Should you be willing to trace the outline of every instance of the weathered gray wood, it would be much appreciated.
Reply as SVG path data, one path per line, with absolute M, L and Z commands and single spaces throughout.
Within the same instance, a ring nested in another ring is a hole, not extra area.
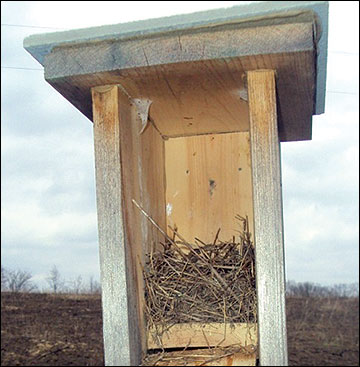
M 314 24 L 309 21 L 303 23 L 274 25 L 265 27 L 243 28 L 241 26 L 215 27 L 209 31 L 180 34 L 170 34 L 165 37 L 162 35 L 144 39 L 126 40 L 110 42 L 90 43 L 80 44 L 76 47 L 69 45 L 55 48 L 47 56 L 44 63 L 46 80 L 50 80 L 84 74 L 92 75 L 97 73 L 108 72 L 115 70 L 122 70 L 184 62 L 193 62 L 207 60 L 225 59 L 256 55 L 279 54 L 308 51 L 314 49 Z
M 280 155 L 280 145 L 278 136 L 275 87 L 275 73 L 272 69 L 247 72 L 250 121 L 251 154 L 252 162 L 253 197 L 254 207 L 254 235 L 256 255 L 256 279 L 258 310 L 259 351 L 260 365 L 265 366 L 283 366 L 288 364 L 285 304 L 285 284 L 282 203 Z
M 116 86 L 93 90 L 94 129 L 96 180 L 98 223 L 100 254 L 100 266 L 102 291 L 103 329 L 105 360 L 105 364 L 111 366 L 138 365 L 141 360 L 141 347 L 137 315 L 137 307 L 136 288 L 130 272 L 133 268 L 130 257 L 125 228 L 122 200 L 124 191 L 121 172 L 122 168 L 120 149 L 120 127 L 118 95 L 119 89 Z M 129 105 L 124 104 L 121 108 L 130 109 Z

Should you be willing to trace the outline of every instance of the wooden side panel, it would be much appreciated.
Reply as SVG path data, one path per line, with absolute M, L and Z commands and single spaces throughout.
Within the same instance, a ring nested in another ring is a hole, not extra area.
M 128 103 L 120 107 L 123 111 L 122 116 L 119 115 L 118 91 L 116 87 L 108 87 L 93 91 L 94 130 L 97 200 L 98 223 L 102 293 L 104 349 L 106 365 L 131 365 L 131 361 L 141 361 L 141 348 L 137 314 L 132 311 L 136 308 L 137 299 L 136 292 L 130 296 L 129 287 L 135 285 L 132 275 L 129 271 L 132 259 L 129 253 L 129 245 L 125 227 L 125 219 L 122 202 L 124 193 L 124 186 L 122 180 L 122 172 L 120 146 L 120 120 L 127 118 L 131 123 L 131 111 Z M 129 317 L 131 313 L 133 317 L 131 321 Z
M 167 224 L 177 227 L 178 231 L 188 242 L 193 243 L 195 237 L 207 243 L 213 243 L 217 230 L 221 228 L 219 239 L 224 241 L 232 239 L 240 228 L 240 222 L 234 218 L 236 214 L 243 216 L 248 215 L 251 231 L 253 220 L 251 172 L 249 133 L 241 133 L 215 134 L 169 139 L 165 144 Z M 169 234 L 173 233 L 168 229 Z
M 283 366 L 288 364 L 287 347 L 285 302 L 285 283 L 283 229 L 280 154 L 280 145 L 278 136 L 276 107 L 275 74 L 274 70 L 260 70 L 247 73 L 249 101 L 251 147 L 253 182 L 254 216 L 256 260 L 256 280 L 258 308 L 259 347 L 260 365 L 265 366 Z
M 158 242 L 159 236 L 134 205 L 132 199 L 147 209 L 149 214 L 165 228 L 164 157 L 164 144 L 162 139 L 151 125 L 140 135 L 141 123 L 135 102 L 117 86 L 103 86 L 92 89 L 93 100 L 95 149 L 100 257 L 103 309 L 105 361 L 107 365 L 138 365 L 141 361 L 142 355 L 146 350 L 145 320 L 142 307 L 144 300 L 142 268 L 145 253 L 151 245 L 151 241 Z
M 146 128 L 140 136 L 138 132 L 134 135 L 139 137 L 139 145 L 138 168 L 141 179 L 140 201 L 138 202 L 143 208 L 165 232 L 166 228 L 165 179 L 165 142 L 153 125 L 149 123 Z M 142 255 L 147 253 L 152 249 L 161 248 L 159 241 L 164 242 L 164 238 L 156 228 L 149 221 L 145 216 L 141 215 L 141 227 L 143 248 Z
M 256 324 L 241 324 L 226 325 L 226 327 L 221 323 L 211 323 L 203 324 L 191 323 L 193 324 L 185 323 L 173 325 L 169 330 L 164 333 L 160 342 L 156 340 L 156 331 L 154 328 L 149 330 L 148 335 L 148 349 L 156 349 L 160 348 L 162 343 L 162 348 L 171 348 L 198 347 L 219 346 L 224 347 L 236 344 L 243 346 L 247 346 L 252 345 L 257 346 L 257 331 Z

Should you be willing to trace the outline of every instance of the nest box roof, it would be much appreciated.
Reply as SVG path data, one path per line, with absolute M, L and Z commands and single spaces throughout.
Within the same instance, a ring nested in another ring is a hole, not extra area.
M 148 99 L 152 101 L 150 115 L 165 135 L 172 136 L 194 135 L 210 132 L 243 131 L 248 128 L 246 80 L 244 76 L 247 71 L 257 69 L 275 69 L 277 77 L 279 131 L 280 141 L 310 140 L 312 115 L 324 113 L 327 52 L 328 2 L 316 1 L 270 1 L 239 5 L 234 7 L 135 22 L 29 36 L 24 41 L 24 48 L 44 66 L 46 80 L 78 109 L 92 121 L 91 87 L 119 83 L 132 98 Z M 188 123 L 190 114 L 192 122 Z

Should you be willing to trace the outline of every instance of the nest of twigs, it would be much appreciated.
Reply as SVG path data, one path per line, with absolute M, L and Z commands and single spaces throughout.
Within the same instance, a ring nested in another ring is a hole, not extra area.
M 250 233 L 247 218 L 236 216 L 240 223 L 239 239 L 226 242 L 218 240 L 219 230 L 212 244 L 206 244 L 196 238 L 195 245 L 188 244 L 173 228 L 174 235 L 172 239 L 167 238 L 163 251 L 152 252 L 148 254 L 144 271 L 145 293 L 145 310 L 148 328 L 155 326 L 160 335 L 174 324 L 181 323 L 207 323 L 212 322 L 231 323 L 256 323 L 255 257 L 255 252 Z

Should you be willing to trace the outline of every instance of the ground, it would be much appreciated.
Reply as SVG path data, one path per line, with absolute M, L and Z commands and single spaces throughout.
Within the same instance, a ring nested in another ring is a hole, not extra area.
M 104 366 L 103 351 L 101 307 L 101 299 L 99 295 L 68 295 L 12 293 L 1 293 L 1 366 L 8 366 L 22 365 L 27 366 Z M 309 298 L 287 298 L 287 320 L 289 365 L 314 366 L 359 366 L 359 300 L 334 298 L 325 299 Z
M 104 366 L 103 357 L 102 325 L 101 310 L 101 301 L 100 296 L 36 294 L 12 293 L 1 293 L 1 365 L 50 366 Z

